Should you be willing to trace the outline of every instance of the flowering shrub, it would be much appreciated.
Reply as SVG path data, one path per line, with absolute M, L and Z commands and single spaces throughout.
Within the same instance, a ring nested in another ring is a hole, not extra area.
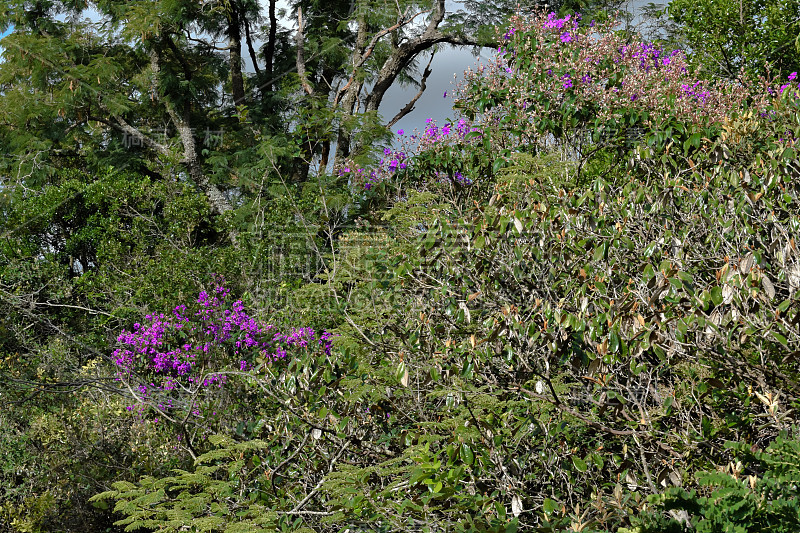
M 132 331 L 123 331 L 117 339 L 120 346 L 113 353 L 113 361 L 118 369 L 116 379 L 127 385 L 137 401 L 127 409 L 144 411 L 149 405 L 168 417 L 175 410 L 201 415 L 199 397 L 203 391 L 224 386 L 229 372 L 233 371 L 257 373 L 261 365 L 282 360 L 301 350 L 320 350 L 330 355 L 332 334 L 324 331 L 319 334 L 311 328 L 293 328 L 287 333 L 281 333 L 274 326 L 261 323 L 246 312 L 241 300 L 230 302 L 230 292 L 220 277 L 211 292 L 202 291 L 191 308 L 182 304 L 175 307 L 171 314 L 149 314 L 144 324 L 135 323 Z
M 791 73 L 785 83 L 772 84 L 763 78 L 744 85 L 726 80 L 704 80 L 691 68 L 683 51 L 665 49 L 653 43 L 626 40 L 625 36 L 614 31 L 617 21 L 584 23 L 579 14 L 559 18 L 553 13 L 540 13 L 530 17 L 514 16 L 492 62 L 467 71 L 455 97 L 455 108 L 463 116 L 441 127 L 429 118 L 423 131 L 408 135 L 398 131 L 399 150 L 387 149 L 375 168 L 365 169 L 351 164 L 338 172 L 351 178 L 351 183 L 368 191 L 383 182 L 445 184 L 454 187 L 490 182 L 495 171 L 506 163 L 512 151 L 537 151 L 556 141 L 571 149 L 573 158 L 587 159 L 600 147 L 628 151 L 632 137 L 641 140 L 644 131 L 649 133 L 644 140 L 662 150 L 672 142 L 698 148 L 702 138 L 714 138 L 733 115 L 752 110 L 767 122 L 760 127 L 770 131 L 770 138 L 779 144 L 792 143 L 794 138 L 786 122 L 798 109 L 797 73 Z
M 361 168 L 352 163 L 339 171 L 339 175 L 351 177 L 354 184 L 370 191 L 377 184 L 395 180 L 401 172 L 408 169 L 411 174 L 447 184 L 470 185 L 473 181 L 469 176 L 469 171 L 463 163 L 470 151 L 474 150 L 481 137 L 481 128 L 473 127 L 467 119 L 463 118 L 454 123 L 447 123 L 443 126 L 438 126 L 435 120 L 428 118 L 423 132 L 416 131 L 412 134 L 407 136 L 403 130 L 398 130 L 397 139 L 401 147 L 395 150 L 386 147 L 383 157 L 372 170 Z M 426 154 L 426 158 L 419 158 L 419 154 Z
M 594 143 L 633 127 L 643 127 L 652 131 L 678 123 L 688 128 L 710 127 L 719 128 L 731 114 L 750 109 L 762 114 L 776 105 L 776 99 L 786 92 L 793 101 L 797 99 L 796 73 L 789 75 L 788 81 L 777 88 L 767 80 L 753 80 L 746 85 L 725 80 L 703 80 L 691 69 L 684 53 L 679 50 L 668 50 L 652 43 L 626 40 L 623 34 L 614 32 L 616 21 L 584 24 L 579 14 L 562 17 L 540 13 L 531 17 L 516 16 L 511 20 L 512 26 L 503 36 L 496 61 L 485 71 L 467 72 L 465 86 L 456 99 L 456 106 L 468 113 L 483 112 L 486 125 L 500 125 L 499 134 L 519 139 L 518 145 L 540 146 L 552 139 L 569 142 L 578 149 L 588 141 Z

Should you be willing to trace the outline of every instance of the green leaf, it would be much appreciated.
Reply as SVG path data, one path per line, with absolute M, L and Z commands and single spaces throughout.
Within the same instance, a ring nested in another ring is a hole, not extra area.
M 618 334 L 615 330 L 611 330 L 609 338 L 609 351 L 612 353 L 616 353 L 619 351 L 620 343 L 620 338 Z
M 474 461 L 474 455 L 471 449 L 466 443 L 462 443 L 460 450 L 461 459 L 465 464 L 472 465 Z
M 722 288 L 720 286 L 716 286 L 711 289 L 710 294 L 711 299 L 713 304 L 717 306 L 721 304 L 723 300 Z
M 786 337 L 774 331 L 771 332 L 772 335 L 779 343 L 788 348 L 788 342 Z
M 586 472 L 588 467 L 587 463 L 582 459 L 575 455 L 574 454 L 571 458 L 574 466 L 580 472 Z

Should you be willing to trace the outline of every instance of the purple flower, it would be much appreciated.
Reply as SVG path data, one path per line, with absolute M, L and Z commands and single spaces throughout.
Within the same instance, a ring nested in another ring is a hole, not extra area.
M 572 37 L 570 33 L 569 32 L 565 32 L 560 36 L 560 40 L 565 43 L 570 42 L 572 39 Z
M 793 72 L 788 76 L 788 80 L 790 81 L 794 81 L 797 78 L 798 74 L 797 72 Z
M 404 131 L 403 129 L 399 129 L 397 132 L 397 134 L 401 136 L 404 135 Z
M 273 345 L 275 340 L 288 346 L 307 347 L 306 338 L 315 339 L 315 333 L 310 327 L 292 331 L 293 337 L 281 336 L 272 339 L 267 336 L 273 326 L 260 323 L 246 313 L 239 299 L 226 308 L 226 301 L 230 294 L 221 277 L 217 277 L 217 283 L 213 292 L 202 292 L 197 299 L 200 309 L 185 317 L 186 306 L 175 306 L 173 315 L 156 314 L 146 315 L 148 323 L 135 325 L 133 332 L 123 331 L 118 338 L 120 345 L 111 356 L 118 368 L 116 381 L 128 380 L 133 373 L 154 380 L 148 384 L 130 384 L 148 400 L 160 400 L 159 395 L 171 391 L 180 390 L 186 386 L 222 387 L 227 381 L 224 376 L 213 375 L 205 379 L 193 374 L 196 363 L 202 362 L 203 367 L 216 363 L 219 370 L 238 366 L 242 372 L 253 366 L 248 359 L 260 353 L 274 359 L 281 354 L 286 355 L 286 350 L 280 345 Z M 193 334 L 199 336 L 198 343 L 181 341 L 174 333 L 188 323 Z M 173 409 L 172 400 L 168 398 L 167 402 L 156 403 L 162 410 Z M 330 350 L 329 335 L 322 334 L 326 343 L 319 342 L 326 353 Z M 229 360 L 225 354 L 239 355 L 237 359 Z M 198 411 L 192 405 L 191 412 L 198 416 Z
M 551 12 L 548 16 L 548 20 L 544 23 L 544 28 L 549 29 L 562 29 L 569 20 L 570 20 L 571 16 L 569 15 L 562 19 L 556 19 L 556 14 Z
M 446 98 L 447 96 L 447 91 L 445 91 L 443 95 L 443 98 Z

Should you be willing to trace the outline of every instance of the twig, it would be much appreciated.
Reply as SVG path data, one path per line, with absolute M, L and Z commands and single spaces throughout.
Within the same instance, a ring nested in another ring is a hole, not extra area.
M 295 506 L 292 510 L 287 513 L 291 514 L 296 513 L 314 496 L 325 481 L 325 476 L 320 480 L 308 495 Z M 334 464 L 349 446 L 351 442 L 346 441 L 335 457 L 331 461 L 329 465 L 328 472 L 329 473 L 333 471 Z
M 274 493 L 275 491 L 274 478 L 279 472 L 281 468 L 296 457 L 303 448 L 308 440 L 313 430 L 307 432 L 304 438 L 293 454 L 279 464 L 275 468 L 272 472 L 270 476 L 270 481 Z
M 436 52 L 433 52 L 420 80 L 420 88 L 417 94 L 393 117 L 387 125 L 387 128 L 391 128 L 401 119 L 408 114 L 414 109 L 415 105 L 426 89 L 426 83 L 429 76 L 432 72 L 430 67 Z

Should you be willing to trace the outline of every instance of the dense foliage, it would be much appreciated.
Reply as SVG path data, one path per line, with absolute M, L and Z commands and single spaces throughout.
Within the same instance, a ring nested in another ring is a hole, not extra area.
M 445 124 L 430 120 L 414 132 L 387 133 L 372 110 L 347 101 L 348 89 L 321 94 L 335 61 L 307 37 L 312 27 L 337 44 L 355 26 L 365 31 L 351 51 L 364 59 L 353 76 L 338 66 L 342 87 L 374 81 L 412 33 L 380 48 L 365 35 L 389 24 L 358 9 L 346 25 L 328 26 L 325 8 L 308 3 L 294 46 L 300 75 L 282 96 L 271 92 L 271 106 L 287 95 L 306 94 L 309 122 L 287 119 L 283 133 L 261 128 L 264 110 L 246 95 L 227 118 L 237 135 L 233 145 L 203 151 L 194 163 L 168 79 L 187 77 L 191 107 L 213 101 L 221 79 L 188 36 L 146 61 L 147 39 L 127 50 L 102 43 L 91 66 L 113 51 L 139 65 L 129 96 L 152 75 L 163 75 L 158 104 L 105 109 L 114 128 L 91 130 L 51 117 L 53 130 L 31 128 L 26 141 L 13 134 L 22 125 L 9 102 L 40 93 L 24 83 L 62 84 L 22 72 L 13 60 L 0 70 L 18 81 L 4 84 L 4 143 L 18 143 L 4 163 L 18 178 L 2 197 L 0 367 L 4 458 L 0 463 L 0 531 L 598 531 L 794 531 L 798 530 L 800 295 L 800 163 L 800 80 L 793 70 L 772 79 L 746 69 L 737 80 L 705 76 L 696 56 L 624 31 L 597 6 L 598 19 L 566 12 L 517 15 L 498 34 L 495 60 L 467 72 L 455 96 L 457 117 Z M 155 15 L 164 40 L 183 33 L 182 16 L 231 37 L 232 11 L 163 4 L 153 13 L 111 2 L 102 7 L 124 26 Z M 174 153 L 115 152 L 114 135 L 157 119 L 169 119 Z M 59 30 L 57 18 L 50 29 L 20 32 L 39 47 Z M 87 43 L 68 31 L 66 47 L 75 52 Z M 308 164 L 331 155 L 332 174 Z M 106 152 L 85 148 L 105 135 Z M 215 204 L 214 186 L 231 209 Z M 453 26 L 452 40 L 467 39 Z

